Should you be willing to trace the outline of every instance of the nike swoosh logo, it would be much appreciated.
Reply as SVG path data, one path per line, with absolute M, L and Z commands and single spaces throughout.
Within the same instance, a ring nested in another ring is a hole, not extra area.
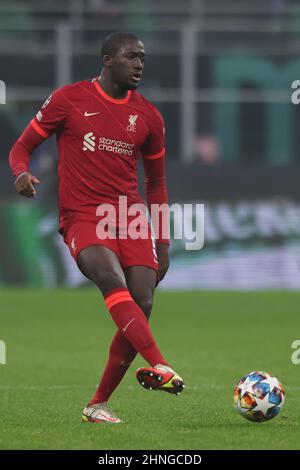
M 124 333 L 125 333 L 130 324 L 136 319 L 134 318 L 122 329 Z
M 100 112 L 93 113 L 89 113 L 86 111 L 84 115 L 85 116 L 87 117 L 95 115 L 100 114 Z

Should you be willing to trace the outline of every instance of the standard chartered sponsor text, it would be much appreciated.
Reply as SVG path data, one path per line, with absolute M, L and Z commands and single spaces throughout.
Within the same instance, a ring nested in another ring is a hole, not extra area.
M 99 142 L 98 149 L 102 151 L 107 151 L 115 153 L 120 154 L 131 156 L 133 155 L 133 150 L 134 144 L 132 144 L 125 142 L 121 140 L 116 140 L 103 137 L 102 136 L 99 140 Z

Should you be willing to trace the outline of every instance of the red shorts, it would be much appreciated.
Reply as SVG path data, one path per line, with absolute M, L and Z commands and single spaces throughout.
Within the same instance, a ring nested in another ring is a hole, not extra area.
M 73 258 L 77 261 L 78 256 L 81 251 L 90 246 L 97 245 L 101 245 L 106 247 L 115 252 L 119 259 L 122 268 L 125 269 L 131 266 L 147 266 L 157 271 L 158 267 L 155 240 L 153 236 L 150 224 L 147 224 L 147 228 L 148 234 L 147 238 L 141 238 L 133 239 L 128 237 L 125 239 L 120 238 L 117 232 L 117 237 L 113 239 L 109 238 L 104 239 L 99 237 L 96 230 L 99 220 L 93 220 L 75 221 L 63 230 L 63 235 L 64 241 L 67 245 Z

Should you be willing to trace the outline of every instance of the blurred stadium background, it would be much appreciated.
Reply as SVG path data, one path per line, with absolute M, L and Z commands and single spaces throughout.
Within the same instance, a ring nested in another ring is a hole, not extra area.
M 0 0 L 0 79 L 6 83 L 6 104 L 0 104 L 0 220 L 1 232 L 0 255 L 0 285 L 60 286 L 85 284 L 57 231 L 55 139 L 48 140 L 35 154 L 32 160 L 32 172 L 42 180 L 36 201 L 26 201 L 15 194 L 7 159 L 11 145 L 53 89 L 65 84 L 99 75 L 100 68 L 100 48 L 102 39 L 112 31 L 127 30 L 137 34 L 145 44 L 148 54 L 141 92 L 158 106 L 166 120 L 167 170 L 170 202 L 196 202 L 205 204 L 205 247 L 199 252 L 185 252 L 184 241 L 174 240 L 171 249 L 171 269 L 161 289 L 260 289 L 278 288 L 298 289 L 300 285 L 300 192 L 299 177 L 300 163 L 299 142 L 300 107 L 291 104 L 292 82 L 300 77 L 300 2 L 288 0 L 105 0 Z
M 299 400 L 300 378 L 291 359 L 292 345 L 299 330 L 299 292 L 282 291 L 300 288 L 300 132 L 300 107 L 291 103 L 292 82 L 300 78 L 300 1 L 273 0 L 0 0 L 0 79 L 6 83 L 6 104 L 0 104 L 0 339 L 6 343 L 7 358 L 0 357 L 1 424 L 0 449 L 217 449 L 299 449 Z M 100 73 L 100 49 L 102 40 L 110 31 L 128 30 L 139 35 L 145 44 L 148 54 L 141 92 L 158 106 L 166 120 L 167 170 L 170 203 L 205 203 L 205 245 L 201 251 L 185 251 L 185 240 L 172 240 L 171 267 L 156 296 L 151 327 L 164 354 L 185 378 L 188 390 L 179 398 L 146 393 L 134 380 L 135 367 L 145 365 L 139 356 L 112 398 L 112 408 L 126 421 L 119 429 L 87 427 L 80 422 L 82 408 L 95 389 L 115 327 L 97 290 L 82 277 L 57 231 L 56 169 L 57 157 L 54 138 L 44 143 L 32 157 L 32 172 L 41 180 L 36 201 L 26 200 L 15 193 L 8 163 L 9 148 L 54 88 L 68 83 L 96 76 Z M 287 392 L 287 401 L 279 417 L 264 425 L 256 426 L 239 417 L 232 407 L 233 386 L 244 374 L 261 368 L 279 377 Z M 223 292 L 226 290 L 251 290 L 255 292 Z M 80 285 L 92 288 L 71 289 Z

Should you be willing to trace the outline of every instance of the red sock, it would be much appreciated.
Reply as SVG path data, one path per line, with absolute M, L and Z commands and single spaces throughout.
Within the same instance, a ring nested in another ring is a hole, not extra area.
M 134 301 L 127 288 L 121 288 L 110 291 L 105 297 L 105 301 L 108 309 L 113 319 L 120 331 L 125 337 L 134 349 L 139 352 L 146 361 L 153 367 L 157 364 L 161 364 L 168 365 L 162 356 L 154 339 L 145 316 L 142 310 Z
M 108 361 L 100 383 L 94 396 L 89 404 L 100 403 L 106 402 L 119 384 L 124 376 L 130 365 L 136 356 L 137 352 L 119 330 L 118 330 L 114 337 L 110 348 Z

